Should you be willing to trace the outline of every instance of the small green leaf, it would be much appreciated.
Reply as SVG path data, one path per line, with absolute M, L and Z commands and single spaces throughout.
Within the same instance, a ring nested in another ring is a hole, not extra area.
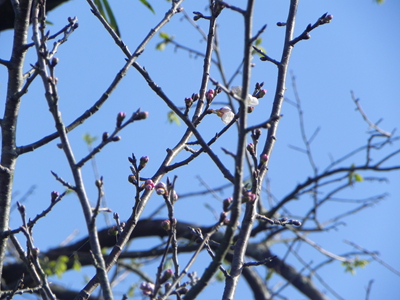
M 149 10 L 153 12 L 154 15 L 155 13 L 155 12 L 151 5 L 147 2 L 149 1 L 143 0 L 139 0 L 140 2 L 146 6 Z
M 172 111 L 170 111 L 169 113 L 168 111 L 167 117 L 168 121 L 170 124 L 175 123 L 178 125 L 180 125 L 180 121 L 177 115 Z
M 274 271 L 270 270 L 269 270 L 266 276 L 266 280 L 265 278 L 266 281 L 270 279 L 271 279 L 274 274 Z
M 161 42 L 156 45 L 156 50 L 163 51 L 165 48 L 167 43 L 164 41 Z
M 225 276 L 222 272 L 221 270 L 218 270 L 217 274 L 216 272 L 215 278 L 218 282 L 222 282 L 225 281 Z
M 167 33 L 163 32 L 160 32 L 159 35 L 161 38 L 168 40 L 170 39 L 170 37 Z
M 263 52 L 265 54 L 268 52 L 261 46 L 257 46 L 257 48 Z M 255 50 L 252 50 L 252 55 L 255 55 L 256 54 L 260 56 L 261 58 L 262 54 L 261 54 Z
M 255 42 L 255 45 L 258 46 L 261 44 L 262 40 L 262 38 L 258 38 Z
M 97 137 L 93 136 L 92 136 L 88 133 L 87 133 L 83 135 L 83 139 L 89 147 L 90 146 L 93 144 L 93 142 L 97 140 Z
M 74 255 L 73 268 L 74 270 L 79 271 L 81 270 L 81 264 L 77 255 Z
M 356 182 L 362 182 L 364 180 L 362 176 L 358 173 L 354 173 L 354 178 Z

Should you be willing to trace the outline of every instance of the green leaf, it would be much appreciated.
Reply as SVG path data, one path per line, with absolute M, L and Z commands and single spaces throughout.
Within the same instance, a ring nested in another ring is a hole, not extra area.
M 172 111 L 170 111 L 169 113 L 168 111 L 167 117 L 168 121 L 170 124 L 175 123 L 178 125 L 180 125 L 180 121 L 177 115 Z
M 102 0 L 105 8 L 107 12 L 107 14 L 109 18 L 109 20 L 106 19 L 112 28 L 120 38 L 120 33 L 115 17 L 111 8 L 107 0 Z
M 160 32 L 159 35 L 161 38 L 168 40 L 170 39 L 170 37 L 167 33 L 163 32 Z
M 222 282 L 225 281 L 225 276 L 222 272 L 221 270 L 218 270 L 217 274 L 216 272 L 215 278 L 218 282 Z
M 119 29 L 115 18 L 115 17 L 111 8 L 107 0 L 94 0 L 95 5 L 96 5 L 99 10 L 99 11 L 102 16 L 116 33 L 119 37 L 120 35 Z M 105 11 L 104 9 L 105 7 Z M 107 11 L 107 15 L 106 13 Z
M 270 270 L 269 270 L 266 276 L 266 279 L 265 280 L 267 281 L 272 278 L 273 274 L 274 276 L 274 271 Z
M 77 255 L 74 255 L 73 268 L 74 270 L 79 271 L 81 270 L 81 264 Z
M 354 178 L 356 182 L 362 182 L 364 180 L 362 176 L 358 173 L 354 173 Z
M 97 140 L 97 137 L 93 136 L 92 136 L 88 133 L 87 133 L 83 135 L 83 139 L 89 147 L 90 146 L 93 144 L 93 142 Z
M 156 45 L 156 50 L 163 51 L 165 48 L 167 43 L 164 41 L 161 42 Z
M 259 46 L 261 44 L 262 40 L 262 38 L 258 38 L 255 42 L 255 46 Z
M 155 13 L 155 12 L 151 5 L 147 2 L 149 1 L 143 0 L 139 0 L 140 2 L 146 6 L 149 10 L 153 12 L 154 15 Z

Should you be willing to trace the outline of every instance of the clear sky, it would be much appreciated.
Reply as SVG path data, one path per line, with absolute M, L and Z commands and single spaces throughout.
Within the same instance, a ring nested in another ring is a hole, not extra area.
M 366 143 L 368 126 L 357 111 L 349 93 L 353 91 L 370 119 L 375 122 L 381 119 L 380 127 L 388 132 L 399 127 L 400 106 L 399 95 L 400 79 L 399 38 L 400 18 L 400 1 L 388 0 L 381 6 L 371 0 L 359 1 L 317 1 L 305 0 L 299 2 L 296 35 L 326 12 L 333 15 L 332 22 L 313 31 L 310 40 L 298 43 L 294 48 L 289 68 L 296 77 L 297 88 L 302 101 L 306 131 L 309 136 L 319 127 L 320 131 L 311 146 L 320 173 L 328 166 L 332 158 L 337 159 Z M 88 150 L 82 139 L 82 134 L 89 133 L 100 138 L 103 132 L 114 130 L 116 114 L 121 111 L 131 113 L 140 107 L 151 115 L 149 119 L 132 125 L 121 133 L 122 141 L 107 146 L 96 158 L 97 169 L 104 177 L 107 205 L 124 219 L 130 215 L 134 192 L 126 178 L 130 171 L 127 158 L 133 151 L 137 157 L 148 155 L 151 159 L 143 175 L 152 176 L 165 156 L 165 149 L 174 147 L 184 130 L 184 126 L 170 125 L 166 120 L 167 108 L 150 89 L 138 73 L 132 68 L 108 101 L 96 115 L 69 135 L 77 158 L 84 156 Z M 124 56 L 92 14 L 86 1 L 69 1 L 47 16 L 53 25 L 48 28 L 53 34 L 66 24 L 69 16 L 78 16 L 80 26 L 57 52 L 60 62 L 56 70 L 62 116 L 66 123 L 71 122 L 98 99 L 124 64 Z M 349 240 L 371 251 L 379 251 L 379 257 L 394 268 L 400 271 L 398 213 L 400 209 L 399 171 L 375 176 L 389 178 L 389 183 L 362 182 L 336 196 L 342 199 L 363 199 L 388 192 L 385 200 L 356 214 L 342 219 L 345 225 L 325 233 L 315 233 L 307 236 L 327 250 L 339 255 L 355 250 L 343 241 Z M 19 158 L 15 178 L 15 200 L 19 200 L 33 185 L 36 189 L 25 202 L 28 215 L 32 218 L 46 208 L 53 190 L 64 191 L 49 170 L 72 182 L 63 153 L 52 143 Z M 148 70 L 153 79 L 178 106 L 183 106 L 183 99 L 199 91 L 203 60 L 169 45 L 163 52 L 156 51 L 157 36 L 137 61 Z M 276 146 L 271 157 L 268 175 L 273 195 L 279 200 L 313 174 L 305 155 L 288 146 L 303 147 L 300 134 L 298 116 L 294 107 L 285 101 Z M 356 277 L 346 272 L 339 262 L 330 263 L 319 274 L 344 299 L 365 299 L 365 286 L 374 278 L 370 299 L 400 299 L 400 278 L 373 260 L 365 269 L 357 269 Z M 78 200 L 71 194 L 58 204 L 50 215 L 36 225 L 34 235 L 36 246 L 44 251 L 59 244 L 77 229 L 76 240 L 87 235 Z M 165 1 L 150 1 L 156 12 L 155 16 L 138 1 L 119 1 L 111 4 L 119 24 L 123 40 L 132 52 L 162 17 L 169 4 Z M 17 137 L 18 145 L 28 144 L 54 131 L 52 119 L 48 111 L 41 82 L 37 78 L 22 101 Z M 262 44 L 270 57 L 280 60 L 284 29 L 274 24 L 286 20 L 288 1 L 257 1 L 253 31 L 257 32 L 264 24 L 269 25 L 262 36 Z M 221 14 L 218 36 L 226 74 L 230 78 L 242 59 L 242 18 L 234 12 L 227 10 Z M 197 176 L 214 188 L 227 182 L 205 155 L 188 167 L 174 171 L 170 176 L 179 175 L 176 188 L 179 195 L 204 189 Z M 216 221 L 210 206 L 219 213 L 221 202 L 210 196 L 183 199 L 176 204 L 177 220 L 211 224 Z M 276 80 L 276 67 L 255 57 L 251 83 L 263 81 L 268 92 L 249 119 L 249 124 L 257 124 L 269 116 Z M 203 52 L 206 44 L 198 33 L 178 14 L 163 30 L 174 37 L 177 42 Z M 232 169 L 232 159 L 220 151 L 221 146 L 235 152 L 236 133 L 232 132 L 219 140 L 213 148 L 225 164 Z M 332 202 L 320 211 L 321 222 L 352 209 L 354 205 Z M 210 116 L 201 124 L 200 131 L 207 140 L 224 126 L 216 116 Z M 50 279 L 80 289 L 85 276 L 92 276 L 92 271 L 85 269 L 77 275 L 66 274 L 63 280 Z M 0 32 L 0 58 L 10 58 L 12 31 Z M 83 169 L 89 196 L 94 204 L 96 194 L 92 165 L 88 163 Z M 304 245 L 299 251 L 307 262 L 315 266 L 325 259 L 313 248 Z M 310 208 L 311 197 L 285 207 L 292 215 L 299 216 Z M 200 299 L 220 299 L 222 292 L 221 285 L 215 281 Z M 207 1 L 188 1 L 182 5 L 187 12 L 204 11 Z M 6 71 L 3 66 L 0 70 L 0 95 L 3 104 L 6 94 Z M 162 202 L 161 197 L 153 196 L 143 215 L 149 216 Z M 364 154 L 343 162 L 343 166 L 364 164 L 365 158 Z M 288 299 L 305 299 L 297 292 L 289 287 L 284 293 Z M 376 160 L 400 147 L 395 143 L 382 152 L 375 152 Z M 249 292 L 243 279 L 236 299 L 244 299 Z M 276 255 L 282 256 L 287 250 L 286 245 L 275 245 L 271 248 Z M 194 269 L 200 273 L 209 260 L 204 254 Z M 294 102 L 292 82 L 288 77 L 286 97 Z M 148 240 L 133 242 L 132 249 L 147 249 Z M 21 225 L 19 215 L 13 210 L 11 226 L 15 228 Z M 136 278 L 128 277 L 117 290 L 123 292 Z M 27 58 L 26 70 L 36 61 L 31 50 Z M 288 262 L 301 269 L 293 255 L 289 255 Z M 400 157 L 395 157 L 386 166 L 400 164 Z M 317 286 L 331 298 L 336 298 L 317 282 Z M 197 24 L 207 31 L 207 22 L 201 19 Z M 220 81 L 218 71 L 213 68 L 210 75 Z M 150 276 L 154 276 L 156 269 L 145 268 Z M 276 274 L 273 282 L 278 285 L 283 282 Z M 231 190 L 226 190 L 219 198 L 229 197 Z M 157 217 L 166 218 L 168 213 L 164 209 Z M 106 226 L 106 220 L 99 217 L 100 227 Z M 0 105 L 0 114 L 4 113 L 4 105 Z M 238 77 L 232 85 L 241 84 Z M 375 175 L 363 172 L 365 178 Z M 265 193 L 262 198 L 267 206 L 267 198 Z M 265 269 L 259 268 L 260 274 L 265 275 Z M 177 160 L 187 157 L 183 153 Z M 222 95 L 219 101 L 227 101 Z M 242 1 L 230 2 L 239 5 Z

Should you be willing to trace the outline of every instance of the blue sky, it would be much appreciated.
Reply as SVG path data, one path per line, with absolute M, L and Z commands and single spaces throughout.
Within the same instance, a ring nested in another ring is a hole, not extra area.
M 313 31 L 310 40 L 298 43 L 294 48 L 289 68 L 295 76 L 303 107 L 306 131 L 309 137 L 318 126 L 321 130 L 312 144 L 315 161 L 321 171 L 329 164 L 331 157 L 337 159 L 366 142 L 368 126 L 362 119 L 351 99 L 350 90 L 355 93 L 368 117 L 375 122 L 382 118 L 381 127 L 388 132 L 399 127 L 400 103 L 399 99 L 400 69 L 398 29 L 400 25 L 400 2 L 387 0 L 382 6 L 370 1 L 308 1 L 299 2 L 296 35 L 325 12 L 334 15 L 332 22 Z M 150 176 L 156 171 L 166 152 L 177 143 L 185 127 L 168 124 L 166 120 L 167 108 L 148 87 L 139 74 L 132 69 L 100 111 L 82 126 L 71 133 L 70 137 L 77 159 L 89 151 L 81 138 L 86 133 L 100 137 L 104 131 L 113 131 L 118 111 L 130 113 L 140 107 L 150 113 L 149 119 L 132 125 L 121 133 L 122 140 L 107 147 L 96 158 L 97 168 L 104 177 L 107 205 L 123 217 L 129 217 L 134 189 L 126 181 L 129 170 L 127 158 L 133 151 L 137 157 L 148 155 L 151 159 L 143 175 Z M 78 16 L 80 27 L 58 51 L 60 62 L 56 70 L 62 117 L 68 124 L 98 99 L 124 64 L 124 56 L 89 10 L 89 6 L 84 1 L 71 1 L 49 14 L 48 18 L 54 25 L 48 27 L 53 32 L 64 26 L 69 16 Z M 329 232 L 307 236 L 329 251 L 340 254 L 354 250 L 343 240 L 350 240 L 371 251 L 379 251 L 381 259 L 400 271 L 400 260 L 397 254 L 399 231 L 397 219 L 400 208 L 399 172 L 379 175 L 388 177 L 389 183 L 360 183 L 338 195 L 342 198 L 361 199 L 386 192 L 390 195 L 383 202 L 342 220 L 347 224 Z M 19 158 L 15 178 L 15 200 L 19 199 L 34 184 L 36 189 L 26 202 L 28 215 L 33 217 L 48 206 L 50 191 L 64 189 L 52 177 L 50 169 L 67 180 L 73 181 L 62 153 L 54 142 Z M 137 61 L 149 71 L 153 79 L 177 105 L 183 105 L 183 99 L 199 90 L 203 61 L 169 45 L 162 53 L 154 49 L 160 38 L 155 38 Z M 277 142 L 270 161 L 268 176 L 274 195 L 278 200 L 313 173 L 305 155 L 292 149 L 288 145 L 302 147 L 297 111 L 286 101 L 283 108 Z M 400 278 L 374 261 L 364 269 L 357 269 L 356 277 L 345 272 L 339 262 L 333 262 L 320 272 L 327 282 L 344 299 L 364 299 L 369 280 L 374 279 L 370 299 L 393 299 L 400 296 L 397 286 Z M 37 224 L 34 233 L 36 246 L 44 250 L 56 246 L 75 230 L 80 230 L 75 239 L 85 236 L 86 231 L 78 200 L 70 194 L 59 204 L 46 219 Z M 169 4 L 163 1 L 152 3 L 156 11 L 155 16 L 136 0 L 111 3 L 119 23 L 123 40 L 132 51 L 161 18 Z M 37 79 L 22 102 L 17 139 L 19 145 L 30 143 L 52 132 L 54 128 L 43 94 L 42 84 Z M 286 20 L 288 1 L 258 1 L 256 5 L 253 33 L 266 24 L 262 45 L 270 56 L 279 61 L 284 29 L 274 24 Z M 219 38 L 226 75 L 230 77 L 242 59 L 242 18 L 235 13 L 227 10 L 220 15 Z M 178 175 L 177 192 L 181 194 L 195 190 L 203 190 L 197 176 L 213 187 L 227 182 L 205 155 L 187 167 L 168 175 Z M 264 81 L 268 92 L 249 119 L 249 124 L 257 124 L 269 116 L 276 80 L 276 67 L 255 57 L 251 83 Z M 209 195 L 179 201 L 176 208 L 178 220 L 212 224 L 216 219 L 208 207 L 220 211 L 220 202 Z M 205 43 L 194 29 L 178 15 L 162 30 L 173 36 L 177 42 L 204 52 Z M 236 134 L 232 132 L 220 139 L 213 148 L 225 164 L 232 169 L 232 159 L 224 155 L 220 147 L 234 151 Z M 210 116 L 201 124 L 200 131 L 207 140 L 224 126 L 216 116 Z M 320 210 L 322 221 L 348 210 L 351 206 L 334 202 Z M 82 169 L 89 195 L 94 203 L 96 195 L 92 166 L 88 164 Z M 10 54 L 12 31 L 0 33 L 0 58 L 7 59 Z M 304 245 L 299 251 L 308 263 L 317 264 L 324 259 L 315 249 Z M 91 276 L 92 270 L 83 270 L 78 276 L 66 274 L 63 281 L 79 290 L 85 275 Z M 294 215 L 300 215 L 310 207 L 311 200 L 306 197 L 286 208 Z M 215 281 L 200 299 L 220 299 L 221 286 Z M 207 2 L 187 1 L 182 5 L 187 12 L 204 11 Z M 6 92 L 6 70 L 0 67 L 0 97 L 4 100 Z M 160 197 L 153 196 L 143 215 L 148 215 L 163 202 Z M 249 291 L 242 279 L 237 295 L 238 300 L 244 298 Z M 302 295 L 289 288 L 283 293 L 290 299 L 305 299 Z M 361 155 L 345 162 L 344 166 L 364 163 L 365 156 Z M 205 253 L 194 267 L 200 273 L 208 259 Z M 286 98 L 294 100 L 293 88 L 288 77 Z M 376 154 L 378 158 L 399 148 L 395 144 Z M 288 249 L 282 244 L 272 248 L 277 255 L 283 255 Z M 138 241 L 131 246 L 135 249 L 145 249 L 148 241 Z M 11 226 L 20 226 L 20 218 L 14 210 Z M 35 62 L 34 53 L 30 50 L 26 67 Z M 137 279 L 129 276 L 119 291 Z M 208 23 L 201 19 L 198 23 L 206 32 Z M 217 70 L 212 67 L 211 76 L 220 80 Z M 289 254 L 288 262 L 298 266 L 296 259 Z M 276 275 L 273 280 L 278 285 L 282 280 Z M 166 210 L 157 216 L 166 219 Z M 400 162 L 398 157 L 392 160 L 392 165 Z M 147 268 L 152 277 L 156 269 Z M 229 189 L 220 198 L 229 197 Z M 100 227 L 105 226 L 105 221 L 100 218 Z M 232 85 L 241 84 L 238 77 Z M 374 175 L 366 172 L 363 177 Z M 318 283 L 322 291 L 327 290 Z M 241 1 L 230 2 L 240 5 Z

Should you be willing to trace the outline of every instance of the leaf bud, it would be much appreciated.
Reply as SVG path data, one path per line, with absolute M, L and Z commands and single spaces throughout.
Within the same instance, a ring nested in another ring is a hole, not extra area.
M 53 191 L 52 193 L 51 191 L 51 201 L 52 203 L 56 201 L 55 200 L 59 197 L 59 193 L 57 191 Z
M 108 132 L 104 132 L 102 136 L 102 141 L 104 142 L 108 139 L 109 135 L 109 133 Z
M 121 136 L 114 136 L 112 139 L 113 142 L 116 142 L 121 140 Z

